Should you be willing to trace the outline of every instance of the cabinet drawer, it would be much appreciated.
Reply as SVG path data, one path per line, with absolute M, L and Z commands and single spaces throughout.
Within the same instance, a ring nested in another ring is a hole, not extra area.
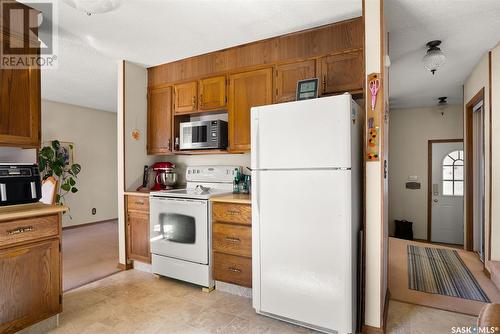
M 146 196 L 132 196 L 128 195 L 127 198 L 127 210 L 136 210 L 140 211 L 149 212 L 149 198 Z
M 229 222 L 238 224 L 251 225 L 251 205 L 245 204 L 219 203 L 214 203 L 212 208 L 213 212 L 213 220 L 221 222 Z
M 215 280 L 231 283 L 248 287 L 252 286 L 252 259 L 238 256 L 223 254 L 214 252 L 214 276 Z
M 247 226 L 213 223 L 213 250 L 221 252 L 236 255 L 251 257 L 252 253 L 252 246 L 251 227 Z
M 59 228 L 58 215 L 52 215 L 50 216 L 38 217 L 36 218 L 22 219 L 9 222 L 0 223 L 0 244 L 2 247 L 21 242 L 25 242 L 59 235 Z

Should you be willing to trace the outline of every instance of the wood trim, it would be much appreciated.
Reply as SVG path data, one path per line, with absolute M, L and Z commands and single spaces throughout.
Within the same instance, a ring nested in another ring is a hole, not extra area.
M 488 112 L 489 116 L 489 162 L 488 166 L 489 170 L 489 208 L 488 212 L 489 220 L 488 224 L 489 228 L 488 233 L 488 249 L 486 260 L 491 261 L 491 249 L 492 221 L 492 207 L 493 203 L 492 198 L 492 160 L 493 152 L 492 147 L 493 143 L 492 138 L 493 134 L 492 125 L 492 97 L 493 99 L 492 90 L 492 53 L 490 50 L 488 54 L 489 70 L 489 86 L 488 90 L 489 98 L 489 108 Z
M 485 265 L 483 268 L 483 272 L 489 280 L 490 278 L 491 280 L 491 274 L 490 272 L 486 267 Z
M 463 139 L 437 139 L 435 140 L 428 140 L 428 149 L 427 180 L 427 237 L 427 242 L 432 243 L 431 239 L 432 215 L 432 202 L 431 204 L 432 198 L 432 145 L 436 143 L 444 143 L 463 142 Z
M 474 174 L 473 165 L 473 121 L 472 114 L 474 105 L 475 105 L 482 100 L 484 101 L 484 94 L 485 88 L 483 87 L 476 94 L 466 105 L 465 110 L 465 140 L 464 144 L 465 164 L 465 190 L 464 203 L 466 210 L 465 223 L 466 227 L 465 229 L 466 233 L 464 243 L 464 249 L 468 251 L 473 251 L 473 182 L 472 182 Z
M 121 264 L 123 263 L 118 263 L 117 266 L 118 269 L 123 270 L 128 270 L 133 269 L 133 264 L 131 263 Z
M 62 227 L 62 230 L 69 230 L 78 228 L 87 227 L 104 223 L 106 223 L 114 221 L 118 222 L 118 218 L 111 218 L 113 219 L 108 219 L 99 221 L 81 224 Z

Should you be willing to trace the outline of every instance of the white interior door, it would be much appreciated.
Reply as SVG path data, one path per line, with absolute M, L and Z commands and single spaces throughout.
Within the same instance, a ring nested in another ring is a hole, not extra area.
M 431 241 L 435 242 L 455 244 L 463 244 L 464 240 L 464 224 L 463 207 L 464 199 L 463 195 L 464 191 L 464 165 L 463 142 L 437 142 L 432 144 L 432 155 L 431 222 Z
M 260 311 L 318 326 L 337 330 L 341 333 L 352 331 L 352 319 L 352 284 L 356 284 L 356 280 L 351 275 L 351 186 L 350 171 L 320 170 L 285 170 L 281 171 L 254 171 L 253 176 L 258 183 L 253 195 L 258 197 L 258 227 L 258 235 L 254 235 L 254 245 L 260 246 L 260 261 L 257 265 L 260 270 L 260 279 L 256 280 L 260 288 Z

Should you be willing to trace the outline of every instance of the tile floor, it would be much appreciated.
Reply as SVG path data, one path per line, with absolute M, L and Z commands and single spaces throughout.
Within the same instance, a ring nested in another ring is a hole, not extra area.
M 313 331 L 255 314 L 251 306 L 251 300 L 221 292 L 204 293 L 199 288 L 189 284 L 165 278 L 157 278 L 153 275 L 135 270 L 129 270 L 108 277 L 71 291 L 64 295 L 64 311 L 60 317 L 60 326 L 50 334 L 69 333 L 233 333 L 312 333 Z M 451 326 L 470 326 L 476 321 L 473 317 L 391 301 L 389 310 L 388 333 L 394 334 L 441 333 L 451 333 Z

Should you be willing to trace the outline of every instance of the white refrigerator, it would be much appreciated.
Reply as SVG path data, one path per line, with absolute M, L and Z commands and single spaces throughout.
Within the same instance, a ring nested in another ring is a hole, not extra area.
M 251 109 L 252 222 L 253 306 L 258 313 L 329 333 L 356 333 L 358 242 L 361 217 L 362 155 L 362 115 L 359 107 L 352 99 L 351 94 L 257 107 Z

